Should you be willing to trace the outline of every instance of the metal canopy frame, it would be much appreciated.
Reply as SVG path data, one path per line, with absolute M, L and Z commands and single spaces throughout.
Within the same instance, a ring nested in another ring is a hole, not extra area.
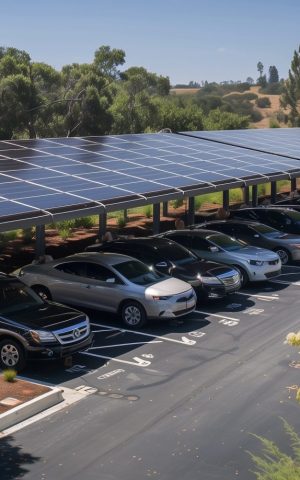
M 128 135 L 97 137 L 78 137 L 9 141 L 0 141 L 0 231 L 5 231 L 50 223 L 68 219 L 141 206 L 160 203 L 184 197 L 193 197 L 197 195 L 285 179 L 292 179 L 300 176 L 300 129 L 282 129 L 286 133 L 278 135 L 278 128 L 265 132 L 258 130 L 203 132 L 190 132 Z M 260 147 L 267 144 L 267 150 Z

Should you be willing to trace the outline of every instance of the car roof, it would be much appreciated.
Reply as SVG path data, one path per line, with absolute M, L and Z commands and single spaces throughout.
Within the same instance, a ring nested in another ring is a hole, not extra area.
M 253 211 L 274 210 L 288 212 L 292 209 L 284 206 L 280 207 L 276 207 L 275 203 L 274 205 L 270 205 L 254 207 L 241 208 L 239 209 L 233 210 L 229 213 L 238 214 L 239 212 L 240 211 Z
M 141 245 L 152 248 L 161 246 L 162 247 L 168 245 L 169 239 L 160 237 L 161 236 L 153 236 L 149 237 L 138 237 L 123 239 L 117 239 L 110 242 L 103 243 L 103 247 L 111 245 Z
M 113 264 L 124 262 L 133 259 L 130 256 L 117 253 L 109 252 L 84 252 L 78 253 L 56 260 L 53 264 L 58 264 L 67 261 L 90 261 L 96 263 L 110 265 L 115 265 Z M 50 264 L 48 264 L 42 265 L 46 267 Z
M 205 237 L 211 234 L 213 234 L 220 233 L 213 230 L 197 228 L 198 229 L 188 229 L 172 230 L 164 233 L 167 235 L 170 234 L 174 234 L 174 238 L 179 235 L 181 234 L 188 235 L 195 235 L 195 234 L 199 236 Z
M 199 224 L 200 227 L 205 225 L 212 226 L 215 224 L 219 224 L 217 225 L 224 224 L 239 224 L 246 225 L 252 227 L 250 226 L 256 227 L 254 226 L 263 225 L 261 224 L 263 223 L 259 222 L 245 219 L 233 218 L 232 219 L 222 220 L 214 220 L 207 222 L 203 222 Z M 197 225 L 198 224 L 194 225 L 197 226 Z

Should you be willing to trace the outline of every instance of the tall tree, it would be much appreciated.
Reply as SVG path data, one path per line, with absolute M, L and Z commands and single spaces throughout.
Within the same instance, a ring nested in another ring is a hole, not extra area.
M 284 87 L 284 91 L 281 100 L 283 106 L 290 108 L 289 118 L 293 127 L 300 127 L 300 45 L 297 52 L 297 50 L 294 51 L 294 55 L 291 63 L 291 67 L 289 71 L 289 75 Z
M 278 83 L 279 81 L 279 76 L 278 71 L 276 67 L 277 66 L 270 66 L 269 69 L 269 83 L 271 84 Z
M 257 69 L 260 75 L 260 78 L 263 74 L 264 67 L 263 65 L 261 61 L 260 60 L 257 64 Z

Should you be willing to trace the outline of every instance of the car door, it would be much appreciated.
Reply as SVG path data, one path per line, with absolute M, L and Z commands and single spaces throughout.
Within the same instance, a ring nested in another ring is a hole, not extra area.
M 86 262 L 78 261 L 79 262 L 71 261 L 64 261 L 54 266 L 54 271 L 48 276 L 46 285 L 49 289 L 53 300 L 64 303 L 80 305 L 85 305 L 84 294 L 86 286 L 83 280 L 85 276 L 86 266 Z
M 195 234 L 190 237 L 191 242 L 191 246 L 190 248 L 192 252 L 200 258 L 217 261 L 218 252 L 216 251 L 211 251 L 217 249 L 212 249 L 212 244 L 207 240 L 206 239 Z
M 247 225 L 246 225 L 237 224 L 233 226 L 233 232 L 232 236 L 238 240 L 240 240 L 250 245 L 257 246 L 263 246 L 264 241 L 262 237 L 257 232 Z
M 113 312 L 117 312 L 120 302 L 124 299 L 126 286 L 119 276 L 106 266 L 90 262 L 86 262 L 86 271 L 84 281 L 86 285 L 84 292 L 85 303 L 87 307 Z

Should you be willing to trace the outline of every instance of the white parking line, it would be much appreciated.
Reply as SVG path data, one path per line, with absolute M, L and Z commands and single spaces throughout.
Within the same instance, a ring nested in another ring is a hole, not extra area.
M 187 345 L 191 346 L 192 345 L 191 341 L 187 339 L 184 337 L 182 337 L 182 340 L 172 339 L 174 338 L 160 336 L 151 334 L 149 333 L 132 330 L 128 329 L 120 328 L 114 328 L 116 331 L 134 333 L 132 334 L 144 336 L 162 340 L 163 341 L 174 343 Z M 105 327 L 105 325 L 100 324 L 96 324 L 96 325 L 101 327 Z M 113 328 L 109 328 L 112 330 Z M 196 343 L 195 341 L 193 344 Z
M 279 280 L 273 280 L 270 282 L 274 283 L 287 285 L 300 286 L 300 281 L 292 282 L 281 280 L 283 281 Z
M 158 340 L 156 341 L 154 340 L 150 342 L 144 341 L 146 342 L 135 342 L 119 344 L 112 345 L 91 347 L 88 351 L 100 349 L 103 349 L 112 348 L 125 346 L 140 345 L 150 344 L 157 343 L 163 343 L 163 341 L 162 340 Z
M 270 295 L 272 296 L 257 294 L 249 294 L 241 292 L 236 292 L 236 294 L 245 296 L 250 297 L 252 297 L 266 301 L 279 300 L 279 298 L 278 294 Z
M 234 321 L 239 321 L 238 319 L 231 317 L 230 317 L 223 315 L 216 314 L 208 312 L 201 311 L 197 310 L 194 310 L 195 313 L 199 313 L 204 315 L 217 317 L 222 319 Z M 196 320 L 198 319 L 194 319 L 192 320 Z
M 91 356 L 93 357 L 100 358 L 113 361 L 120 363 L 127 364 L 135 366 L 144 367 L 148 366 L 152 363 L 151 362 L 143 361 L 139 361 L 133 362 L 110 357 L 96 354 L 87 352 L 80 352 L 81 355 Z M 137 358 L 139 357 L 134 357 Z

